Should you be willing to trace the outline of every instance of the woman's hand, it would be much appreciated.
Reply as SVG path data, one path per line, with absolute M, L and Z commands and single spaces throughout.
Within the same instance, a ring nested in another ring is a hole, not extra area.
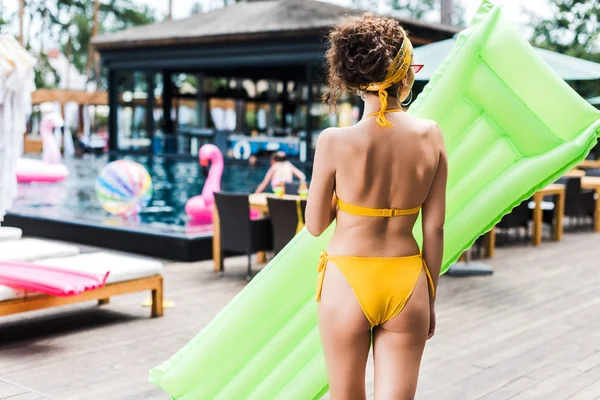
M 433 301 L 430 305 L 430 318 L 429 329 L 427 337 L 427 340 L 431 339 L 434 336 L 436 327 L 436 320 L 435 307 Z

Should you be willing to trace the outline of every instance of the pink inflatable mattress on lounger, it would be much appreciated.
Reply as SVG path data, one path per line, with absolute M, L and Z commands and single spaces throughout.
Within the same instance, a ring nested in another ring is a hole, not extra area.
M 86 291 L 92 290 L 101 287 L 105 285 L 109 272 L 93 273 L 66 269 L 26 262 L 12 261 L 0 261 L 0 285 L 4 285 L 14 289 L 36 292 L 54 296 L 69 296 L 78 295 Z

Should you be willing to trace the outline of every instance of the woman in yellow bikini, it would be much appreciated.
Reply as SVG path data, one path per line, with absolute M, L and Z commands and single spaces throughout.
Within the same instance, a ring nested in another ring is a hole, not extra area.
M 447 161 L 441 133 L 437 123 L 401 113 L 401 104 L 410 94 L 416 70 L 422 66 L 412 65 L 412 46 L 406 33 L 396 20 L 367 15 L 349 18 L 333 29 L 329 36 L 330 47 L 327 53 L 329 88 L 324 99 L 332 106 L 344 92 L 360 94 L 365 102 L 365 116 L 355 126 L 323 130 L 317 142 L 312 179 L 306 212 L 306 227 L 312 235 L 318 236 L 337 218 L 336 228 L 327 251 L 322 254 L 318 267 L 320 274 L 317 290 L 320 333 L 325 355 L 332 400 L 364 399 L 366 362 L 372 341 L 375 367 L 375 399 L 414 399 L 420 364 L 425 343 L 435 332 L 435 293 L 442 259 L 447 171 Z M 422 216 L 423 244 L 422 253 L 411 233 L 420 212 Z

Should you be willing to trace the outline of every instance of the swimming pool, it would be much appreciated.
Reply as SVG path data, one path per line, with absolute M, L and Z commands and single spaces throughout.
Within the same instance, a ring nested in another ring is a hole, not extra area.
M 197 159 L 183 160 L 153 156 L 132 156 L 115 157 L 87 155 L 83 158 L 65 160 L 70 172 L 69 178 L 62 182 L 51 184 L 20 184 L 17 198 L 10 212 L 41 218 L 120 228 L 158 234 L 191 236 L 212 234 L 212 225 L 198 225 L 191 222 L 185 213 L 184 208 L 188 199 L 201 193 L 205 178 Z M 143 165 L 151 175 L 153 183 L 153 197 L 147 208 L 136 218 L 126 219 L 111 216 L 102 209 L 96 198 L 95 191 L 95 181 L 100 170 L 109 162 L 119 158 L 130 159 Z M 222 191 L 253 192 L 262 179 L 268 168 L 266 163 L 251 166 L 245 163 L 226 164 L 221 185 Z

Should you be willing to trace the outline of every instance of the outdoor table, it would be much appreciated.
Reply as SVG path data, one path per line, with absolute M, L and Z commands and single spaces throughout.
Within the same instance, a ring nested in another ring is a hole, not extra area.
M 600 168 L 600 160 L 583 160 L 578 166 L 578 168 L 584 168 L 582 169 L 589 168 Z
M 581 178 L 581 184 L 582 188 L 587 189 L 591 189 L 595 190 L 596 194 L 595 198 L 594 229 L 595 232 L 600 232 L 600 177 L 586 176 Z
M 279 198 L 291 200 L 296 200 L 302 198 L 298 195 L 288 195 L 288 194 L 281 196 L 277 196 L 271 193 L 262 193 L 258 194 L 250 194 L 249 199 L 251 208 L 258 211 L 263 215 L 268 215 L 268 208 L 267 197 Z
M 493 258 L 495 253 L 495 244 L 496 234 L 495 227 L 493 227 L 489 232 L 484 235 L 485 237 L 486 258 Z
M 579 169 L 572 169 L 563 175 L 563 177 L 570 178 L 583 177 L 587 174 L 586 173 L 584 170 Z
M 214 270 L 219 272 L 220 261 L 221 263 L 220 242 L 220 223 L 216 205 L 215 205 L 213 213 L 213 254 Z M 273 194 L 265 193 L 258 194 L 250 194 L 249 197 L 250 208 L 259 212 L 261 217 L 268 215 L 268 208 L 267 197 L 278 197 Z M 257 252 L 257 263 L 263 263 L 266 261 L 266 252 Z M 295 200 L 301 197 L 297 195 L 285 195 L 279 198 Z
M 565 185 L 561 184 L 552 184 L 538 191 L 534 194 L 533 199 L 535 206 L 533 213 L 533 230 L 532 241 L 534 246 L 540 245 L 542 240 L 542 210 L 541 206 L 543 198 L 550 195 L 555 195 L 559 198 L 556 205 L 555 220 L 555 225 L 554 236 L 556 241 L 560 241 L 562 238 L 565 195 Z

